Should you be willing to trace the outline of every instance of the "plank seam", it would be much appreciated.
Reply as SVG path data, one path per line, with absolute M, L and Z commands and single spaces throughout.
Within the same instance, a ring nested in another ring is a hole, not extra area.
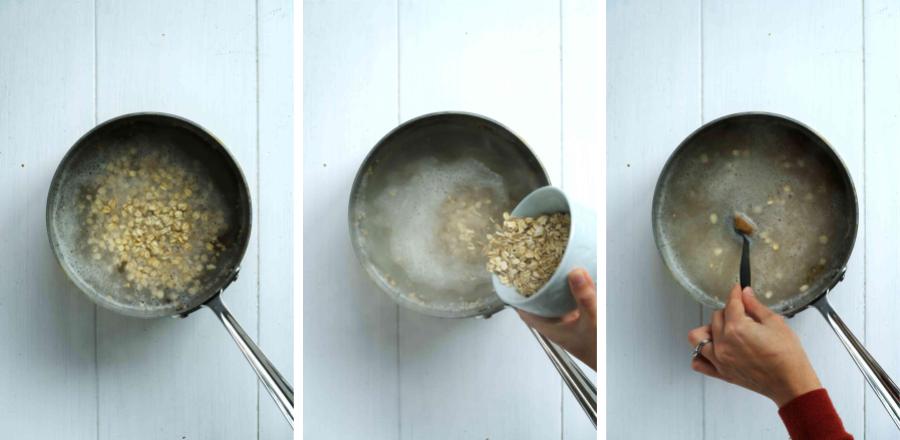
M 257 220 L 261 219 L 260 172 L 260 78 L 259 24 L 260 20 L 259 7 L 259 0 L 255 0 L 255 63 L 256 85 L 256 107 L 255 111 L 256 135 L 256 202 Z M 261 303 L 260 299 L 261 281 L 261 254 L 262 248 L 261 241 L 261 221 L 257 221 L 257 281 L 257 290 L 256 295 L 257 307 L 256 338 L 261 347 L 263 343 L 261 331 Z M 260 439 L 261 426 L 260 403 L 260 388 L 261 384 L 257 380 L 256 387 L 256 439 Z
M 99 328 L 98 322 L 99 320 L 99 306 L 95 304 L 93 307 L 94 313 L 94 369 L 95 403 L 95 434 L 97 439 L 100 440 L 101 433 L 100 428 L 101 423 L 100 418 L 101 409 L 100 396 L 99 350 L 98 340 Z M 93 75 L 93 96 L 94 118 L 94 124 L 98 124 L 98 48 L 97 33 L 98 23 L 97 0 L 93 0 L 93 66 L 94 70 Z
M 863 320 L 862 333 L 863 343 L 865 346 L 867 339 L 867 266 L 867 256 L 868 250 L 867 241 L 868 235 L 866 226 L 868 219 L 867 211 L 868 212 L 866 176 L 867 161 L 866 144 L 866 71 L 865 60 L 866 56 L 865 11 L 865 0 L 861 0 L 861 30 L 862 36 L 861 40 L 862 50 L 861 54 L 862 82 L 862 107 L 861 111 L 862 119 L 862 145 L 863 167 L 862 191 L 863 203 L 864 232 L 863 239 L 863 299 L 862 303 L 863 313 Z M 862 435 L 863 439 L 867 438 L 868 431 L 866 397 L 866 385 L 864 381 L 861 388 L 862 396 L 862 419 L 863 431 Z
M 97 8 L 97 0 L 93 1 L 94 17 L 93 29 L 94 57 L 94 73 L 93 77 L 94 99 L 94 124 L 98 124 L 98 56 L 97 25 L 98 27 L 97 20 L 98 15 Z
M 563 0 L 559 0 L 559 46 L 559 66 L 560 92 L 559 103 L 560 143 L 559 164 L 560 162 L 560 183 L 561 187 L 565 187 L 565 168 L 563 140 L 563 92 L 564 94 L 563 80 Z
M 698 14 L 699 16 L 699 35 L 698 48 L 700 65 L 699 68 L 699 114 L 701 124 L 705 122 L 704 107 L 704 47 L 703 43 L 704 39 L 703 0 L 698 0 L 699 8 Z M 701 380 L 701 386 L 700 390 L 701 396 L 701 435 L 703 440 L 707 439 L 707 419 L 706 421 L 707 412 L 706 391 L 708 378 L 704 377 Z M 699 305 L 699 325 L 703 325 L 703 306 Z
M 559 43 L 558 47 L 559 51 L 559 89 L 560 93 L 559 100 L 559 143 L 560 185 L 562 188 L 566 188 L 565 181 L 564 140 L 563 120 L 564 102 L 563 71 L 563 0 L 559 0 L 558 4 L 559 22 Z M 564 440 L 565 436 L 564 399 L 563 400 L 564 384 L 561 378 L 559 381 L 560 398 L 559 403 L 560 410 L 559 414 L 560 418 L 560 440 Z
M 400 315 L 401 311 L 399 305 L 395 304 L 395 323 L 396 337 L 395 341 L 396 347 L 396 375 L 397 397 L 396 405 L 397 411 L 397 435 L 398 439 L 403 439 L 402 422 L 402 381 L 401 366 Z M 398 126 L 401 122 L 401 36 L 401 9 L 400 0 L 396 0 L 395 4 L 396 12 L 396 50 L 397 62 L 396 66 L 397 90 L 397 120 Z

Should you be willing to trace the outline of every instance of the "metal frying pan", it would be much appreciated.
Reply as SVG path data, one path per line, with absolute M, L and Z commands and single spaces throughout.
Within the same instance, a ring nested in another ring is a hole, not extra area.
M 707 123 L 688 136 L 672 154 L 663 168 L 655 189 L 652 210 L 653 229 L 657 247 L 665 263 L 675 278 L 695 300 L 711 308 L 722 308 L 724 296 L 737 281 L 741 244 L 740 238 L 733 232 L 732 217 L 737 212 L 757 224 L 750 256 L 755 290 L 762 301 L 774 311 L 790 317 L 811 305 L 820 311 L 857 364 L 896 424 L 900 429 L 900 390 L 855 337 L 828 303 L 826 296 L 843 278 L 855 241 L 858 222 L 857 196 L 847 168 L 827 142 L 806 125 L 785 116 L 760 112 L 748 112 L 725 116 Z
M 518 201 L 533 190 L 549 184 L 547 174 L 536 157 L 521 139 L 495 121 L 476 114 L 457 112 L 442 112 L 421 116 L 401 124 L 378 142 L 363 162 L 354 180 L 350 194 L 349 217 L 351 241 L 358 260 L 375 283 L 395 301 L 405 307 L 427 315 L 446 318 L 488 317 L 505 307 L 492 288 L 490 275 L 484 268 L 484 261 L 476 260 L 461 265 L 457 256 L 439 259 L 441 252 L 425 244 L 436 229 L 407 219 L 426 216 L 441 209 L 434 204 L 460 193 L 478 194 L 493 200 L 494 217 L 512 209 Z M 564 351 L 532 329 L 533 333 L 596 426 L 596 389 Z M 412 230 L 428 231 L 422 243 L 414 242 L 403 233 Z M 435 262 L 426 269 L 421 270 L 419 258 Z M 419 257 L 408 258 L 407 253 Z
M 154 318 L 166 316 L 184 317 L 203 306 L 212 310 L 233 338 L 288 421 L 293 426 L 293 389 L 243 330 L 222 302 L 220 293 L 238 277 L 239 266 L 248 244 L 252 217 L 250 193 L 240 168 L 219 140 L 193 122 L 176 116 L 159 113 L 134 113 L 112 119 L 98 125 L 78 140 L 63 158 L 51 182 L 47 203 L 46 219 L 50 243 L 59 263 L 70 279 L 94 302 L 117 313 L 143 318 Z M 227 230 L 217 238 L 224 247 L 215 268 L 209 267 L 194 293 L 174 292 L 162 299 L 149 299 L 124 287 L 122 273 L 107 270 L 108 263 L 100 262 L 87 245 L 84 218 L 78 207 L 96 188 L 94 177 L 126 150 L 135 155 L 161 154 L 191 163 L 194 176 L 211 185 L 212 192 L 222 197 Z

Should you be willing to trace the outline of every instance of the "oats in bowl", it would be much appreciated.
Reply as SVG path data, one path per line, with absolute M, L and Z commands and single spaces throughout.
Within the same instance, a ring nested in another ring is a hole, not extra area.
M 517 292 L 526 297 L 533 295 L 549 280 L 558 267 L 568 243 L 571 221 L 570 215 L 566 213 L 556 213 L 535 217 L 514 217 L 504 212 L 502 225 L 498 225 L 494 233 L 487 235 L 487 244 L 484 252 L 488 259 L 486 266 L 488 271 L 497 275 L 501 283 L 515 288 Z

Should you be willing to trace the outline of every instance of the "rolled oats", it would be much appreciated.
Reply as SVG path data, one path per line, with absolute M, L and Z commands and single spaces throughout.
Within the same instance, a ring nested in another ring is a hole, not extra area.
M 483 251 L 488 260 L 486 264 L 487 270 L 497 275 L 503 284 L 513 287 L 522 295 L 528 297 L 538 291 L 552 276 L 561 260 L 569 238 L 571 218 L 568 213 L 556 213 L 535 217 L 513 217 L 508 213 L 504 213 L 502 225 L 496 225 L 496 232 L 486 235 L 487 243 Z
M 107 265 L 109 271 L 121 273 L 122 286 L 148 298 L 160 300 L 168 296 L 171 300 L 184 293 L 192 295 L 200 292 L 203 274 L 216 269 L 216 264 L 225 246 L 218 238 L 227 230 L 224 212 L 210 200 L 214 191 L 211 182 L 202 181 L 183 164 L 177 163 L 166 155 L 154 152 L 140 153 L 133 149 L 109 161 L 94 179 L 94 187 L 87 190 L 79 209 L 82 213 L 91 258 Z

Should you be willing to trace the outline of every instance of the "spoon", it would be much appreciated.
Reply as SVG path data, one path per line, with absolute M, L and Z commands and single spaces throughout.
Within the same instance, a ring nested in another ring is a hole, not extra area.
M 740 284 L 742 289 L 747 287 L 751 284 L 749 251 L 750 243 L 748 238 L 753 232 L 753 227 L 748 220 L 739 214 L 735 214 L 734 219 L 734 227 L 736 232 L 741 235 L 743 242 L 740 265 Z

